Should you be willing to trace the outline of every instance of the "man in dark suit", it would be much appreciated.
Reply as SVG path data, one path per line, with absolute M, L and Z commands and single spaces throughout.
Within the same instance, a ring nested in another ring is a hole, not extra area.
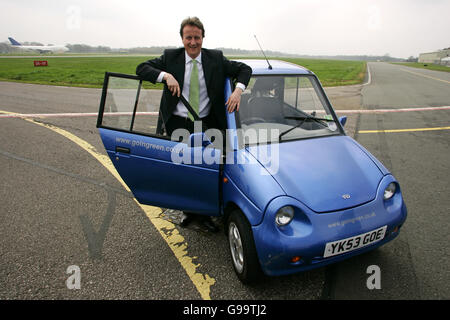
M 136 72 L 140 77 L 153 83 L 160 82 L 165 82 L 165 84 L 160 106 L 160 118 L 168 135 L 171 136 L 174 130 L 181 128 L 187 129 L 191 134 L 194 130 L 193 118 L 179 98 L 181 94 L 187 99 L 202 121 L 202 130 L 215 128 L 224 131 L 226 127 L 225 104 L 229 113 L 239 109 L 241 95 L 248 84 L 252 71 L 250 67 L 243 63 L 227 60 L 221 51 L 202 48 L 205 32 L 202 22 L 196 17 L 184 19 L 180 28 L 180 34 L 184 48 L 165 50 L 161 57 L 147 61 L 138 65 Z M 236 81 L 236 87 L 229 98 L 225 103 L 224 90 L 226 76 Z M 197 215 L 184 213 L 180 225 L 185 226 Z M 216 227 L 208 220 L 203 219 L 204 225 L 211 231 L 217 231 Z
M 191 99 L 190 85 L 194 62 L 198 71 L 198 83 L 199 89 L 198 106 L 194 103 L 193 107 L 202 120 L 204 127 L 226 130 L 226 120 L 224 104 L 224 92 L 225 78 L 229 77 L 237 81 L 236 87 L 226 104 L 229 113 L 239 109 L 241 94 L 248 84 L 252 72 L 250 67 L 242 63 L 226 59 L 221 51 L 201 48 L 205 33 L 203 25 L 197 17 L 185 19 L 181 24 L 180 33 L 184 48 L 165 50 L 161 57 L 141 63 L 136 70 L 136 74 L 152 83 L 166 81 L 160 105 L 162 120 L 169 136 L 176 128 L 185 128 L 192 132 L 194 124 L 185 107 L 179 98 L 181 94 L 190 102 L 196 99 Z

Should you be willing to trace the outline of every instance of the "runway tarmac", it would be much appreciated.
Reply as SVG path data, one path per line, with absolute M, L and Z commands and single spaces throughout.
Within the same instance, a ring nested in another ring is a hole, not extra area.
M 132 196 L 99 160 L 106 154 L 95 127 L 101 90 L 0 82 L 0 197 L 2 204 L 0 211 L 0 231 L 2 238 L 0 245 L 0 299 L 258 299 L 450 299 L 448 234 L 450 130 L 450 109 L 441 107 L 450 107 L 449 73 L 429 71 L 382 63 L 369 63 L 373 79 L 368 85 L 327 89 L 327 94 L 339 115 L 348 112 L 349 120 L 345 130 L 384 163 L 399 180 L 408 208 L 408 219 L 398 239 L 377 250 L 329 267 L 287 277 L 270 278 L 255 287 L 244 287 L 234 275 L 230 262 L 226 238 L 221 234 L 204 234 L 194 227 L 183 229 L 176 225 L 177 213 L 143 208 L 136 203 Z M 382 290 L 369 290 L 366 285 L 367 269 L 371 264 L 380 266 L 382 274 Z M 68 266 L 79 266 L 81 274 L 81 290 L 68 290 L 66 283 Z M 172 219 L 171 225 L 157 226 L 154 221 L 165 222 Z M 159 101 L 159 92 L 155 92 L 155 104 Z M 170 237 L 176 234 L 178 243 Z M 384 108 L 387 112 L 374 112 Z

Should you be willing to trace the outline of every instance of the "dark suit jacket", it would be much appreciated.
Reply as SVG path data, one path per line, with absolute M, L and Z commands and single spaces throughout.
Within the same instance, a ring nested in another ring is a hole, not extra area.
M 224 57 L 222 51 L 216 50 L 202 49 L 202 65 L 208 94 L 211 104 L 211 112 L 219 126 L 221 130 L 226 129 L 226 122 L 224 88 L 226 76 L 247 86 L 251 76 L 252 72 L 251 68 L 242 62 L 231 61 Z M 167 72 L 173 75 L 178 82 L 182 91 L 183 86 L 185 69 L 185 49 L 183 48 L 165 50 L 162 56 L 142 63 L 136 68 L 136 74 L 145 80 L 155 83 L 161 71 Z M 166 123 L 174 111 L 179 100 L 178 96 L 173 96 L 165 84 L 160 107 L 164 123 Z

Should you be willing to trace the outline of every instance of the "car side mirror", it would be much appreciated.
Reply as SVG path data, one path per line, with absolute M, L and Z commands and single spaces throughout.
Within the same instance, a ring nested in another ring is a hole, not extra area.
M 196 133 L 192 133 L 189 138 L 189 146 L 192 147 L 198 147 L 200 146 L 205 147 L 211 144 L 213 144 L 212 143 L 207 135 L 206 136 L 204 132 L 194 132 Z
M 347 121 L 347 116 L 341 116 L 343 117 L 339 117 L 339 121 L 342 126 L 343 127 L 344 127 Z

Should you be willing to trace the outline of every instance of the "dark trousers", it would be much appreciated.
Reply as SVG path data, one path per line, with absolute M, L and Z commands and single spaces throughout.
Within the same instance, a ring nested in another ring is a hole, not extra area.
M 173 132 L 177 129 L 182 128 L 188 130 L 192 134 L 194 131 L 194 122 L 187 117 L 186 118 L 175 115 L 171 115 L 171 116 L 165 124 L 167 135 L 171 136 Z M 204 132 L 208 129 L 213 128 L 217 128 L 217 123 L 214 117 L 210 114 L 205 117 L 200 119 L 202 123 L 202 132 Z

